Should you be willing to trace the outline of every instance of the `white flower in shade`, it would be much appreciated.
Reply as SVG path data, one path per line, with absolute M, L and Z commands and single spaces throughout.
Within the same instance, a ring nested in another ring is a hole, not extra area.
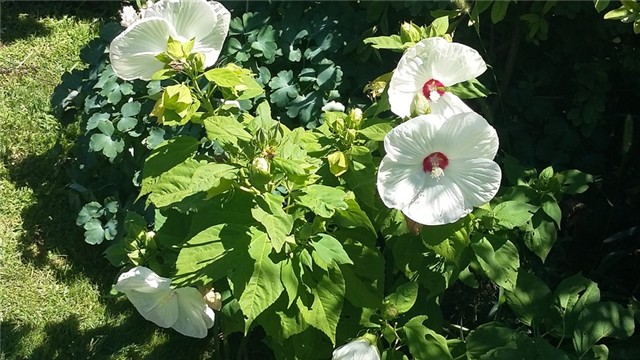
M 191 52 L 203 53 L 205 57 L 205 67 L 211 67 L 217 60 L 229 28 L 230 18 L 230 12 L 218 2 L 200 0 L 161 0 L 147 8 L 142 14 L 142 18 L 132 24 L 112 41 L 110 45 L 110 59 L 114 72 L 121 78 L 127 80 L 137 79 L 150 80 L 153 74 L 163 68 L 164 64 L 155 57 L 166 50 L 169 37 L 182 42 L 187 42 L 195 38 L 195 44 Z
M 139 20 L 139 15 L 136 11 L 132 6 L 124 6 L 120 12 L 119 13 L 121 17 L 121 19 L 120 24 L 125 27 L 127 27 L 134 23 L 135 21 Z
M 161 277 L 146 267 L 138 266 L 120 275 L 114 288 L 119 292 L 123 292 L 134 306 L 144 318 L 164 328 L 172 328 L 184 335 L 203 339 L 207 334 L 207 330 L 214 325 L 215 314 L 212 309 L 208 307 L 203 297 L 197 289 L 188 287 L 174 289 L 170 288 L 171 279 Z
M 331 101 L 327 103 L 320 109 L 324 112 L 335 111 L 340 112 L 344 112 L 346 107 L 342 104 L 338 102 L 334 101 Z
M 405 118 L 417 113 L 424 114 L 426 109 L 430 109 L 430 113 L 448 116 L 457 113 L 472 111 L 462 100 L 455 95 L 447 91 L 447 87 L 476 78 L 486 70 L 486 64 L 477 51 L 465 45 L 457 43 L 451 43 L 439 37 L 422 40 L 406 51 L 400 60 L 391 78 L 388 91 L 389 101 L 392 112 L 401 117 Z
M 357 339 L 339 347 L 333 351 L 332 360 L 380 360 L 380 355 L 378 349 L 374 344 L 375 342 L 375 337 L 373 340 L 367 339 L 365 334 L 365 337 Z M 370 342 L 374 340 L 374 343 Z
M 435 114 L 423 115 L 409 120 L 390 131 L 383 140 L 386 153 L 379 167 L 377 179 L 378 192 L 386 206 L 400 210 L 410 219 L 423 225 L 439 225 L 455 222 L 471 212 L 474 207 L 487 203 L 497 194 L 501 180 L 501 170 L 493 160 L 498 150 L 499 142 L 495 129 L 488 124 L 485 119 L 475 112 L 454 115 L 448 118 L 442 115 Z

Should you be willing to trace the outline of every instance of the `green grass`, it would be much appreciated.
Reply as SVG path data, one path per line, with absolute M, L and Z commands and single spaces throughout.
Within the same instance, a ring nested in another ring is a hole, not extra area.
M 2 2 L 0 56 L 0 222 L 0 359 L 150 359 L 181 358 L 192 359 L 211 358 L 212 339 L 200 340 L 187 338 L 169 330 L 160 329 L 142 318 L 125 299 L 109 296 L 110 289 L 118 270 L 110 266 L 100 253 L 105 249 L 84 244 L 81 230 L 74 224 L 75 214 L 68 203 L 64 167 L 70 163 L 65 150 L 73 140 L 73 129 L 63 129 L 50 111 L 49 98 L 64 71 L 80 66 L 79 49 L 96 35 L 102 18 L 116 15 L 119 4 L 113 1 L 102 4 L 75 2 L 10 3 Z

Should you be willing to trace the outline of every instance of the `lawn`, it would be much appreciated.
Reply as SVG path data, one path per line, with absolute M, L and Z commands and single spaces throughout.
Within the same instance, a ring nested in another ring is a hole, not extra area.
M 67 149 L 78 129 L 62 127 L 50 112 L 49 99 L 62 74 L 67 70 L 82 66 L 79 57 L 80 48 L 96 35 L 102 20 L 117 16 L 118 2 L 107 2 L 99 5 L 89 2 L 2 2 L 0 46 L 0 204 L 0 314 L 1 321 L 0 359 L 106 359 L 209 358 L 210 342 L 188 339 L 170 330 L 163 330 L 143 319 L 126 300 L 109 295 L 116 272 L 101 255 L 102 250 L 84 243 L 82 234 L 75 224 L 75 212 L 69 205 L 66 187 L 68 180 L 64 171 Z

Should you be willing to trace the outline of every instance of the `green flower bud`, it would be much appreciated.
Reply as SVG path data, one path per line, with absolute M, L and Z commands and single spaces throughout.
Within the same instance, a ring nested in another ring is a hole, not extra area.
M 414 98 L 411 104 L 411 116 L 413 117 L 417 116 L 431 113 L 430 105 L 428 100 L 426 98 L 422 93 L 418 93 Z
M 406 23 L 406 22 L 401 25 L 400 32 L 401 41 L 404 43 L 411 42 L 416 43 L 420 41 L 422 37 L 421 34 L 421 28 L 412 23 Z

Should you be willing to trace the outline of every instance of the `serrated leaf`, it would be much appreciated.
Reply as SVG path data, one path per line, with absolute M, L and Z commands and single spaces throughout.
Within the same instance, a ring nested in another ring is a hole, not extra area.
M 492 93 L 481 83 L 477 79 L 473 79 L 467 81 L 455 84 L 451 86 L 447 87 L 447 90 L 462 99 L 473 99 L 482 97 L 486 97 Z
M 393 35 L 389 36 L 383 36 L 366 38 L 363 42 L 366 44 L 370 44 L 373 47 L 377 49 L 386 49 L 400 51 L 404 50 L 404 44 L 401 39 L 399 35 Z
M 306 194 L 296 198 L 296 203 L 297 203 L 308 208 L 319 216 L 326 218 L 331 218 L 337 209 L 345 210 L 349 208 L 345 200 L 346 194 L 343 190 L 323 185 L 313 184 L 302 190 Z
M 414 357 L 416 359 L 453 359 L 448 347 L 446 339 L 432 330 L 423 325 L 423 323 L 428 317 L 423 315 L 412 318 L 402 328 L 407 338 L 407 343 L 410 352 Z
M 471 246 L 482 269 L 490 280 L 499 285 L 507 290 L 513 291 L 516 285 L 519 266 L 520 265 L 519 256 L 517 249 L 513 243 L 507 240 L 500 244 L 496 244 L 495 251 L 492 242 L 497 243 L 502 242 L 503 239 L 493 239 L 491 241 L 486 237 L 482 237 L 471 243 Z
M 518 316 L 521 321 L 530 327 L 536 321 L 543 319 L 551 304 L 552 300 L 551 292 L 547 285 L 538 277 L 522 270 L 518 274 L 516 286 L 512 291 L 505 291 L 506 301 L 509 306 Z
M 314 298 L 313 302 L 309 308 L 303 304 L 299 297 L 296 303 L 302 316 L 307 323 L 326 334 L 335 346 L 336 329 L 342 309 L 345 290 L 345 283 L 341 272 L 338 267 L 329 267 L 327 272 L 316 279 L 317 284 L 312 291 Z
M 252 135 L 246 131 L 243 125 L 234 118 L 229 116 L 212 116 L 204 119 L 204 123 L 207 135 L 210 140 L 216 140 L 222 145 L 232 145 L 236 148 L 238 144 L 238 140 L 245 141 L 249 141 L 252 139 Z
M 508 229 L 512 229 L 526 224 L 533 215 L 533 214 L 539 207 L 530 204 L 516 201 L 505 201 L 496 205 L 493 209 L 494 217 L 498 220 L 498 224 Z
M 408 282 L 397 287 L 394 292 L 386 296 L 384 302 L 392 306 L 398 315 L 406 312 L 410 310 L 416 302 L 418 294 L 418 284 L 414 282 Z
M 620 339 L 630 337 L 633 333 L 635 328 L 633 315 L 631 311 L 614 302 L 597 302 L 587 305 L 581 312 L 576 323 L 573 335 L 573 341 L 574 347 L 579 355 L 583 355 L 593 347 L 597 342 L 606 337 L 612 337 Z
M 272 245 L 277 254 L 281 252 L 288 236 L 291 232 L 293 227 L 293 217 L 285 212 L 281 206 L 284 200 L 283 196 L 266 193 L 260 197 L 256 197 L 256 202 L 258 203 L 258 207 L 251 210 L 253 216 L 266 230 Z
M 255 318 L 275 302 L 280 296 L 284 288 L 280 279 L 280 266 L 274 263 L 269 256 L 271 252 L 272 246 L 266 234 L 255 230 L 250 233 L 252 237 L 248 252 L 250 257 L 255 261 L 252 267 L 250 276 L 246 285 L 242 288 L 235 282 L 236 286 L 234 290 L 235 296 L 239 298 L 239 304 L 246 319 L 245 326 L 245 334 L 248 333 L 250 327 Z
M 337 239 L 330 235 L 321 233 L 315 236 L 310 243 L 315 250 L 316 255 L 326 263 L 330 264 L 334 261 L 338 264 L 342 265 L 347 264 L 353 264 L 353 261 L 350 259 L 343 246 Z

